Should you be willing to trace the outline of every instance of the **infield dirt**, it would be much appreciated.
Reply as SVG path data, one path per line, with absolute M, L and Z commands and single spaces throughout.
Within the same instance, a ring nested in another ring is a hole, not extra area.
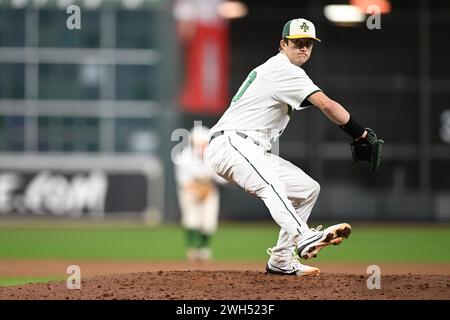
M 364 266 L 354 266 L 315 264 L 321 267 L 322 271 L 321 275 L 300 277 L 267 275 L 259 264 L 220 264 L 189 265 L 178 263 L 154 264 L 151 268 L 147 263 L 146 272 L 122 273 L 103 275 L 96 275 L 94 268 L 81 264 L 82 270 L 89 270 L 82 281 L 80 290 L 68 290 L 65 281 L 59 281 L 0 288 L 0 299 L 58 299 L 67 300 L 78 299 L 97 300 L 132 299 L 185 300 L 198 299 L 219 300 L 255 300 L 352 299 L 445 299 L 450 300 L 450 276 L 448 266 L 439 266 L 426 272 L 425 266 L 413 267 L 394 265 L 382 266 L 381 289 L 367 289 L 367 276 Z M 417 271 L 421 274 L 406 273 L 410 271 Z M 100 262 L 106 266 L 114 263 Z M 440 274 L 429 274 L 435 270 Z M 143 264 L 135 268 L 145 268 Z M 62 266 L 66 262 L 59 262 Z

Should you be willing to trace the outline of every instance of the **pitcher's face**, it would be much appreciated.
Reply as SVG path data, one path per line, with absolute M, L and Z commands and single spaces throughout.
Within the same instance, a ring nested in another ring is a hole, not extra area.
M 308 61 L 310 57 L 312 52 L 313 44 L 314 40 L 307 38 L 301 38 L 297 39 L 287 39 L 287 43 L 283 40 L 280 41 L 280 45 L 283 51 L 286 55 L 289 58 L 290 62 L 298 66 L 301 66 Z

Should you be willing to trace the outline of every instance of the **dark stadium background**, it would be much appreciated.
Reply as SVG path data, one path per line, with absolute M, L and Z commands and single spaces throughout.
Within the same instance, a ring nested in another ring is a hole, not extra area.
M 450 124 L 444 118 L 450 96 L 450 47 L 447 42 L 450 19 L 450 4 L 446 1 L 391 1 L 392 11 L 381 17 L 381 30 L 368 30 L 364 23 L 351 27 L 338 27 L 324 18 L 323 5 L 348 3 L 344 1 L 289 1 L 247 0 L 248 16 L 230 21 L 230 61 L 228 91 L 231 97 L 252 69 L 276 53 L 282 26 L 289 18 L 305 17 L 315 22 L 322 43 L 314 48 L 313 57 L 305 67 L 309 75 L 327 94 L 347 107 L 362 124 L 374 128 L 385 141 L 385 157 L 379 174 L 371 174 L 367 165 L 350 166 L 350 152 L 347 136 L 314 108 L 294 114 L 280 144 L 280 154 L 302 168 L 322 185 L 322 191 L 312 217 L 319 220 L 351 219 L 358 220 L 444 222 L 450 218 L 450 146 L 441 134 Z M 43 170 L 64 170 L 44 163 L 73 163 L 73 169 L 65 174 L 70 178 L 77 172 L 87 175 L 89 165 L 83 166 L 83 160 L 107 164 L 107 174 L 124 174 L 124 181 L 132 181 L 137 171 L 143 176 L 140 163 L 135 171 L 128 159 L 153 159 L 163 168 L 145 184 L 123 183 L 123 189 L 141 188 L 123 202 L 148 202 L 148 216 L 171 222 L 180 219 L 170 153 L 176 142 L 169 140 L 175 128 L 191 128 L 196 119 L 211 127 L 218 120 L 220 114 L 186 113 L 177 104 L 183 69 L 182 52 L 176 40 L 171 1 L 145 1 L 139 10 L 124 9 L 118 1 L 104 1 L 98 9 L 82 8 L 82 30 L 72 31 L 65 28 L 66 12 L 54 0 L 37 9 L 31 5 L 15 8 L 12 1 L 2 1 L 0 5 L 0 173 L 36 174 Z M 271 220 L 262 202 L 230 186 L 223 186 L 222 191 L 221 220 Z M 133 206 L 119 205 L 120 210 L 111 209 L 106 218 L 122 210 L 125 216 L 140 216 Z M 1 211 L 3 217 L 26 217 L 34 214 L 15 209 Z M 142 188 L 160 187 L 149 200 Z M 124 166 L 108 168 L 120 158 Z M 95 52 L 99 48 L 110 50 L 102 55 Z M 80 161 L 72 161 L 75 155 L 81 155 Z M 53 50 L 40 52 L 37 48 Z

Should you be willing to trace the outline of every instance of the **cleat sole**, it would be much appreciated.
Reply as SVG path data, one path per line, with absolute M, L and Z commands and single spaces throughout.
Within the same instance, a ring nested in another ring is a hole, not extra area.
M 311 267 L 308 269 L 303 271 L 291 272 L 284 273 L 284 272 L 277 271 L 270 269 L 268 265 L 266 265 L 265 269 L 265 273 L 266 275 L 275 276 L 306 276 L 319 275 L 321 270 L 315 267 Z
M 350 236 L 351 232 L 351 227 L 348 223 L 343 223 L 336 226 L 335 230 L 331 229 L 321 241 L 317 243 L 314 243 L 311 247 L 307 247 L 303 249 L 302 255 L 299 254 L 300 257 L 305 260 L 312 258 L 316 258 L 319 251 L 323 248 L 330 245 L 335 245 L 333 246 L 339 245 L 342 241 Z
M 342 238 L 347 239 L 349 236 L 351 232 L 351 228 L 349 227 L 345 227 L 342 229 L 338 229 L 336 232 L 337 236 Z

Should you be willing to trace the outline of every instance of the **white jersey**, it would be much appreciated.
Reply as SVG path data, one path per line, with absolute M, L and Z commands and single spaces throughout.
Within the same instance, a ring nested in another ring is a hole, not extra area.
M 251 72 L 233 99 L 231 104 L 218 122 L 210 131 L 210 135 L 223 130 L 230 130 L 243 132 L 258 142 L 266 149 L 270 149 L 272 144 L 282 133 L 288 124 L 292 110 L 300 110 L 312 105 L 305 99 L 313 93 L 321 90 L 308 76 L 303 69 L 291 63 L 286 55 L 282 53 L 278 53 Z

